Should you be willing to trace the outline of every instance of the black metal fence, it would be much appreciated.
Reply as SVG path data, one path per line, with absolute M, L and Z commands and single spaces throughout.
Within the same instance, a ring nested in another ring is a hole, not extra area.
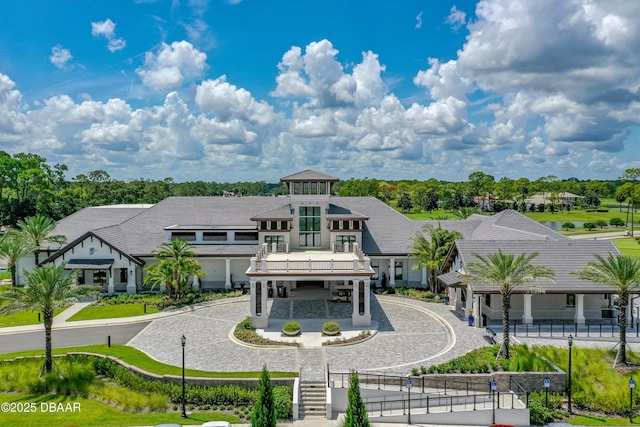
M 619 337 L 620 329 L 617 324 L 582 324 L 572 323 L 568 324 L 550 323 L 544 323 L 526 324 L 514 322 L 510 327 L 510 331 L 514 336 L 531 337 L 567 337 L 571 335 L 575 337 L 604 338 Z M 626 331 L 628 337 L 640 337 L 640 322 L 627 326 Z M 498 326 L 487 328 L 499 333 L 502 333 L 502 327 Z
M 496 392 L 466 395 L 452 395 L 446 396 L 410 392 L 400 396 L 385 396 L 362 398 L 368 413 L 372 416 L 381 416 L 397 414 L 401 411 L 404 416 L 409 410 L 416 414 L 423 413 L 469 411 L 473 410 L 522 408 L 524 404 L 515 393 Z

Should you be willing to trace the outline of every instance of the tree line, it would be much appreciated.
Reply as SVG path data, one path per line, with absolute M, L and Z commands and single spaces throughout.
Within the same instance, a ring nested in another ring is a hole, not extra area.
M 67 165 L 61 164 L 50 165 L 45 158 L 33 153 L 19 153 L 12 155 L 0 150 L 0 225 L 13 226 L 21 219 L 39 214 L 58 220 L 86 207 L 116 204 L 153 204 L 171 196 L 242 196 L 269 195 L 274 196 L 288 194 L 287 186 L 280 183 L 268 183 L 264 181 L 225 183 L 201 180 L 197 181 L 177 182 L 170 177 L 160 180 L 153 180 L 142 178 L 126 181 L 113 178 L 104 170 L 96 170 L 69 178 Z M 481 207 L 488 210 L 497 211 L 507 208 L 523 209 L 524 200 L 534 194 L 548 193 L 551 200 L 562 192 L 569 192 L 584 197 L 583 202 L 591 206 L 598 206 L 602 197 L 614 198 L 621 203 L 630 203 L 633 194 L 634 206 L 640 199 L 640 189 L 635 187 L 635 181 L 640 175 L 640 169 L 629 169 L 617 180 L 580 180 L 576 178 L 562 179 L 550 175 L 533 180 L 524 177 L 513 179 L 506 177 L 496 180 L 493 176 L 480 171 L 471 173 L 466 181 L 458 182 L 445 181 L 434 178 L 423 180 L 381 180 L 373 178 L 354 178 L 338 182 L 334 187 L 334 193 L 343 196 L 370 196 L 375 197 L 406 212 L 430 212 L 437 209 L 455 211 L 465 207 Z

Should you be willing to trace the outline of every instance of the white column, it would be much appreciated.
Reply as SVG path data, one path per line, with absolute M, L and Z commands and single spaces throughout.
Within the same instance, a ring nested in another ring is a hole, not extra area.
M 474 296 L 474 302 L 473 300 L 474 310 L 474 326 L 478 328 L 481 327 L 481 321 L 482 317 L 481 308 L 481 295 L 476 295 L 478 296 Z
M 225 289 L 231 289 L 232 285 L 231 280 L 231 266 L 230 268 L 231 261 L 228 257 L 225 260 Z
M 575 295 L 576 299 L 576 302 L 575 300 L 576 306 L 574 322 L 578 324 L 584 324 L 585 322 L 584 311 L 584 294 L 577 294 Z
M 366 316 L 370 316 L 370 280 L 368 279 L 364 281 L 364 299 L 365 297 L 364 306 L 364 310 L 365 308 L 364 315 Z
M 428 283 L 427 278 L 427 272 L 428 270 L 426 266 L 423 266 L 421 270 L 422 274 L 421 286 L 426 287 Z
M 465 315 L 466 314 L 467 316 L 472 309 L 473 311 L 473 293 L 470 287 L 471 286 L 467 286 L 467 295 L 465 307 L 466 311 Z
M 531 313 L 531 307 L 532 295 L 530 294 L 524 294 L 524 313 L 522 319 L 523 323 L 527 324 L 531 324 L 533 323 L 533 319 Z
M 196 274 L 194 274 L 193 277 L 192 285 L 192 289 L 197 292 L 200 288 L 200 283 L 199 276 Z
M 250 314 L 251 318 L 256 317 L 256 281 L 254 280 L 250 280 Z
M 262 280 L 261 283 L 261 316 L 265 317 L 269 316 L 267 314 L 267 293 L 268 281 L 266 280 Z
M 128 271 L 126 292 L 129 294 L 133 294 L 137 292 L 136 281 L 136 274 L 135 266 L 131 267 L 129 267 Z
M 355 280 L 354 279 L 352 286 L 352 303 L 353 307 L 352 314 L 354 318 L 358 316 L 359 316 L 359 281 Z
M 459 310 L 462 309 L 462 289 L 457 287 L 452 289 L 454 289 L 455 300 L 454 307 L 455 310 Z
M 108 283 L 108 291 L 107 291 L 109 295 L 113 294 L 115 292 L 114 277 L 113 271 L 110 269 L 111 270 L 107 270 L 109 274 Z
M 395 258 L 391 258 L 390 260 L 389 271 L 389 284 L 391 287 L 395 287 Z

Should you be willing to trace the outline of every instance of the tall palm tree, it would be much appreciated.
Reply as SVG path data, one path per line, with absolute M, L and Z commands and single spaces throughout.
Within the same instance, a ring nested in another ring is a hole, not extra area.
M 590 262 L 582 269 L 575 273 L 582 279 L 597 283 L 609 285 L 616 289 L 618 297 L 618 307 L 620 311 L 618 319 L 618 323 L 620 331 L 619 338 L 619 349 L 617 361 L 626 365 L 626 312 L 630 294 L 636 291 L 640 288 L 640 259 L 628 255 L 617 256 L 610 254 L 606 259 L 598 255 L 594 255 L 598 262 Z
M 168 243 L 163 243 L 155 253 L 155 258 L 159 260 L 158 264 L 152 264 L 145 269 L 147 274 L 144 280 L 145 284 L 152 283 L 152 288 L 159 284 L 166 283 L 169 294 L 173 296 L 180 297 L 185 291 L 189 278 L 195 275 L 201 277 L 206 274 L 201 271 L 201 266 L 197 261 L 195 252 L 193 252 L 193 246 L 181 239 L 175 239 Z
M 412 244 L 410 247 L 410 256 L 417 258 L 418 261 L 414 268 L 416 269 L 426 267 L 429 269 L 431 289 L 433 292 L 437 292 L 436 276 L 449 251 L 453 245 L 456 239 L 462 238 L 460 232 L 443 229 L 438 222 L 437 228 L 431 225 L 425 226 L 423 230 L 429 237 L 419 232 L 414 236 Z
M 464 284 L 485 285 L 497 288 L 502 297 L 503 327 L 503 357 L 509 360 L 510 333 L 509 316 L 511 295 L 517 287 L 531 293 L 542 293 L 543 289 L 528 284 L 537 280 L 546 279 L 554 281 L 554 273 L 546 267 L 530 264 L 539 253 L 526 254 L 524 253 L 516 257 L 512 254 L 506 254 L 498 247 L 498 252 L 485 256 L 473 254 L 479 261 L 465 265 L 465 273 L 462 278 Z
M 30 242 L 26 240 L 25 236 L 13 229 L 6 232 L 0 239 L 0 258 L 6 261 L 10 272 L 13 286 L 17 286 L 17 278 L 16 265 L 21 258 L 33 252 L 34 248 Z
M 38 215 L 26 218 L 17 222 L 20 231 L 25 237 L 27 241 L 34 247 L 35 263 L 36 267 L 39 263 L 39 252 L 40 248 L 43 243 L 53 243 L 62 244 L 66 242 L 66 237 L 61 235 L 50 235 L 56 229 L 56 223 L 52 218 L 39 214 Z
M 52 369 L 52 326 L 55 309 L 66 305 L 82 296 L 97 294 L 101 290 L 96 287 L 90 286 L 77 286 L 73 285 L 74 272 L 65 271 L 65 264 L 58 266 L 37 266 L 30 272 L 24 271 L 28 281 L 25 287 L 13 288 L 12 292 L 1 294 L 0 299 L 7 302 L 0 306 L 0 313 L 10 313 L 29 309 L 42 311 L 45 332 L 45 372 L 50 373 Z

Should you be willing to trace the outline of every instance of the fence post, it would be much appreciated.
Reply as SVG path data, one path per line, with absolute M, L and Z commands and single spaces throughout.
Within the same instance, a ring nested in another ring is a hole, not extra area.
M 517 336 L 517 332 L 516 323 L 514 320 L 513 326 L 514 336 Z
M 429 414 L 429 397 L 427 394 L 426 400 L 426 404 L 427 414 Z

